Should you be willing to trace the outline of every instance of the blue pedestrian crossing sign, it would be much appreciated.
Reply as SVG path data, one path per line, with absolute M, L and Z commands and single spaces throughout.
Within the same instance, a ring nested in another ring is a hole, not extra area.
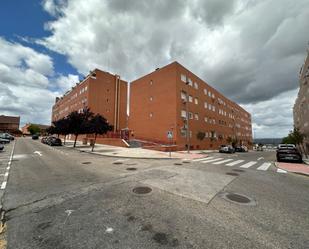
M 173 137 L 173 132 L 172 131 L 168 131 L 167 133 L 167 137 L 168 139 L 172 139 Z

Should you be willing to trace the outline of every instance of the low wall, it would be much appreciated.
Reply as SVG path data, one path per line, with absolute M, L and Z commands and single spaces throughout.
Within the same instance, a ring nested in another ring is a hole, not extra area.
M 123 139 L 119 138 L 97 138 L 96 141 L 96 143 L 101 144 L 109 145 L 113 146 L 124 147 L 129 147 L 128 145 Z M 89 143 L 89 138 L 88 141 Z

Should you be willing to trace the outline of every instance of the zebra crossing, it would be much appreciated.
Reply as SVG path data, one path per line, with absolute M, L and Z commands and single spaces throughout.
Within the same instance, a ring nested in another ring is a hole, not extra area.
M 229 158 L 225 158 L 217 157 L 210 156 L 210 157 L 195 159 L 190 160 L 193 162 L 197 162 L 207 164 L 209 163 L 215 165 L 223 165 L 228 167 L 232 167 L 234 166 L 247 169 L 250 168 L 254 168 L 259 171 L 265 171 L 269 170 L 272 164 L 271 162 L 256 161 L 252 161 L 238 160 Z M 288 172 L 280 169 L 277 169 L 276 172 L 279 173 L 286 173 Z

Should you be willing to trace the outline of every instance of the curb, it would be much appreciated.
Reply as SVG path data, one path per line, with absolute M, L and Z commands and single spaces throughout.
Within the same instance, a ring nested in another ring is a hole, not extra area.
M 180 158 L 173 158 L 175 157 L 167 158 L 159 158 L 143 157 L 136 157 L 122 156 L 110 155 L 102 154 L 95 152 L 80 150 L 77 149 L 72 147 L 68 147 L 64 145 L 63 146 L 65 147 L 72 150 L 79 151 L 85 153 L 97 155 L 104 157 L 120 158 L 129 159 L 144 159 L 161 160 L 169 160 L 182 159 Z

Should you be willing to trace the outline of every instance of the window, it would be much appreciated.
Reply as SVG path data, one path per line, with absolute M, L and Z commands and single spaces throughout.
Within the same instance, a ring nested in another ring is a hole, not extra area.
M 181 117 L 186 118 L 187 116 L 187 114 L 185 110 L 182 110 L 181 113 Z
M 151 79 L 150 81 L 150 85 L 153 85 L 153 81 Z
M 193 119 L 193 115 L 190 111 L 189 114 L 189 119 Z
M 208 118 L 206 117 L 204 117 L 204 121 L 207 123 L 208 122 Z
M 199 120 L 199 117 L 197 113 L 194 115 L 195 120 Z
M 193 83 L 191 79 L 189 77 L 188 79 L 189 85 L 192 86 L 193 86 Z
M 85 86 L 85 91 L 87 91 L 87 86 Z
M 194 88 L 197 89 L 198 89 L 198 83 L 195 82 L 194 84 Z
M 198 103 L 198 98 L 195 98 L 194 101 L 197 106 Z
M 204 89 L 204 94 L 207 95 L 207 89 Z
M 208 91 L 208 96 L 211 97 L 211 93 L 212 92 Z
M 187 98 L 186 92 L 182 91 L 181 92 L 181 98 L 182 100 L 186 100 Z
M 215 106 L 212 106 L 212 110 L 215 111 Z
M 212 98 L 215 98 L 215 96 L 212 92 Z
M 149 115 L 150 119 L 151 118 L 153 117 L 153 113 L 151 112 Z
M 189 102 L 193 102 L 193 99 L 191 95 L 189 95 Z
M 150 98 L 150 101 L 154 100 L 153 99 L 152 95 Z
M 210 104 L 208 104 L 208 109 L 211 110 L 212 109 L 212 105 Z
M 207 109 L 207 102 L 204 102 L 204 108 Z
M 181 81 L 185 82 L 186 84 L 186 79 L 187 79 L 186 75 L 182 74 L 181 75 Z

